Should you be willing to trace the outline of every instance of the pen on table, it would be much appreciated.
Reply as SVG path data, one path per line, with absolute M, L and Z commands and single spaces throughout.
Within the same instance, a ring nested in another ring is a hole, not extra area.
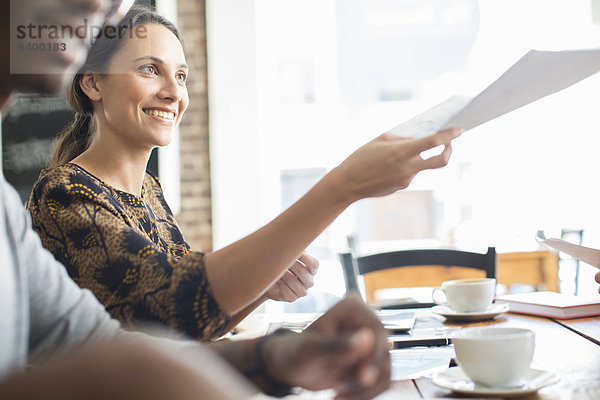
M 446 346 L 450 345 L 452 342 L 451 338 L 447 337 L 442 337 L 440 338 L 433 338 L 413 339 L 394 341 L 390 341 L 390 348 L 393 349 L 405 348 L 416 347 L 425 347 Z

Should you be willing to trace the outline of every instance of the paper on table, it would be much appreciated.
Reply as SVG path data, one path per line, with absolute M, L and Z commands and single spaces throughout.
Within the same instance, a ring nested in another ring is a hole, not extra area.
M 590 265 L 600 269 L 600 250 L 573 244 L 560 239 L 551 238 L 547 239 L 539 235 L 538 236 L 539 242 L 543 243 L 550 247 L 563 252 L 573 257 Z
M 390 354 L 392 366 L 391 377 L 391 381 L 397 381 L 416 378 L 447 369 L 454 354 L 453 347 L 443 346 L 441 347 L 400 349 L 398 350 L 390 350 Z
M 471 129 L 541 98 L 566 88 L 595 73 L 600 69 L 600 49 L 587 49 L 583 50 L 571 50 L 555 52 L 531 50 L 494 82 L 474 98 L 455 96 L 388 131 L 399 136 L 412 137 L 422 137 L 442 129 L 453 128 Z

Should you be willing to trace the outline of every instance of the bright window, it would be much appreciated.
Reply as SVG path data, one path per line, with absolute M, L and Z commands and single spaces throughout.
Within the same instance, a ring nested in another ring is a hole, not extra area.
M 336 165 L 355 148 L 397 124 L 457 93 L 476 94 L 530 49 L 558 49 L 600 47 L 600 25 L 593 24 L 591 0 L 403 0 L 220 0 L 209 2 L 209 61 L 215 206 L 215 245 L 223 246 L 275 217 L 312 179 Z M 501 251 L 534 250 L 536 230 L 544 229 L 548 235 L 557 236 L 562 228 L 584 228 L 584 243 L 600 248 L 600 185 L 595 175 L 598 169 L 600 76 L 596 75 L 572 87 L 470 131 L 455 143 L 453 157 L 447 169 L 420 174 L 408 190 L 380 199 L 361 201 L 349 209 L 314 243 L 324 259 L 316 288 L 341 296 L 344 282 L 335 255 L 346 248 L 348 234 L 356 238 L 360 251 L 435 245 L 482 251 L 490 244 Z M 596 292 L 591 266 L 582 266 L 580 294 Z M 235 206 L 242 190 L 245 201 Z

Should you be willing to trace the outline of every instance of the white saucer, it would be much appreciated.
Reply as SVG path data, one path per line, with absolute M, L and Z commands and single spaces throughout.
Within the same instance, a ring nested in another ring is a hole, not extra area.
M 537 392 L 539 389 L 555 383 L 560 379 L 555 374 L 540 370 L 530 368 L 527 372 L 524 382 L 521 386 L 500 388 L 489 387 L 475 383 L 469 379 L 459 366 L 437 373 L 433 374 L 432 379 L 434 384 L 460 394 L 475 395 L 491 395 L 499 397 L 515 397 Z
M 445 317 L 449 320 L 472 321 L 482 321 L 491 319 L 502 313 L 509 311 L 509 304 L 491 304 L 485 311 L 473 312 L 457 312 L 445 305 L 440 305 L 432 307 L 431 311 Z

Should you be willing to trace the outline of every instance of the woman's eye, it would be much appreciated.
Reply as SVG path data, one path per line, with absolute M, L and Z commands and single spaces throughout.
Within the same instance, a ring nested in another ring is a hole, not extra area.
M 143 73 L 150 74 L 155 74 L 156 72 L 156 68 L 152 65 L 147 65 L 140 68 L 140 69 Z
M 187 75 L 184 73 L 180 73 L 176 75 L 177 80 L 180 82 L 181 82 L 185 83 L 187 79 Z

